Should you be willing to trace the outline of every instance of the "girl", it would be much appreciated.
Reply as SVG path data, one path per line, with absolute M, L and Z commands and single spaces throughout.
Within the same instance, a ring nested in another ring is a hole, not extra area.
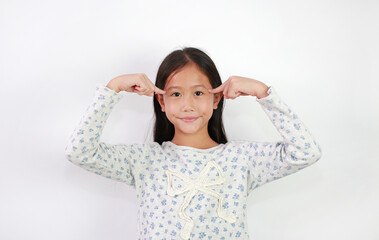
M 73 163 L 89 171 L 117 181 L 123 182 L 136 189 L 138 203 L 138 224 L 137 239 L 249 239 L 246 218 L 246 200 L 251 191 L 264 184 L 296 172 L 316 162 L 321 156 L 321 148 L 296 114 L 283 102 L 274 89 L 257 80 L 235 76 L 222 83 L 215 65 L 208 55 L 196 48 L 185 48 L 170 53 L 161 64 L 158 71 L 155 85 L 143 74 L 128 74 L 119 76 L 113 79 L 105 86 L 97 84 L 94 98 L 71 137 L 65 150 L 66 158 Z M 154 128 L 154 142 L 111 145 L 100 141 L 102 130 L 113 107 L 122 98 L 121 91 L 132 92 L 142 95 L 154 96 L 153 101 L 156 120 Z M 278 142 L 228 141 L 223 127 L 222 116 L 224 100 L 253 95 L 284 139 Z

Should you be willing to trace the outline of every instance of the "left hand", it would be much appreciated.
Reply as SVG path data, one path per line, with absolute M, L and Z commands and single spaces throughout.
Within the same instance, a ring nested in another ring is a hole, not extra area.
M 237 76 L 230 76 L 228 80 L 218 87 L 213 89 L 207 89 L 211 93 L 217 93 L 222 91 L 225 99 L 234 99 L 240 96 L 244 96 L 248 95 L 255 96 L 259 99 L 268 96 L 267 90 L 270 88 L 264 83 L 254 79 Z

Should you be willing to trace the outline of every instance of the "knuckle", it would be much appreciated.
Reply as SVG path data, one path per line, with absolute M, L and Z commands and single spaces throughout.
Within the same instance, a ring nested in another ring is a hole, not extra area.
M 138 73 L 138 78 L 140 79 L 144 79 L 144 73 Z

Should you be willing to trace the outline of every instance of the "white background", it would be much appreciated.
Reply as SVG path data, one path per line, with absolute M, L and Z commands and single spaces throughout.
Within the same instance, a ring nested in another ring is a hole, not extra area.
M 297 173 L 267 184 L 255 190 L 249 197 L 247 213 L 251 240 L 354 239 L 379 240 L 379 158 L 377 153 L 379 146 L 379 96 L 378 92 L 379 62 L 379 5 L 377 1 L 307 0 L 273 1 L 128 1 L 124 0 L 92 1 L 75 0 L 57 1 L 28 1 L 2 0 L 0 4 L 0 95 L 1 113 L 0 235 L 0 239 L 61 239 L 82 240 L 135 239 L 137 224 L 136 196 L 134 189 L 124 184 L 104 178 L 75 166 L 64 157 L 64 150 L 70 135 L 93 98 L 96 83 L 107 84 L 112 78 L 121 74 L 143 72 L 154 82 L 158 66 L 169 52 L 189 45 L 203 49 L 215 61 L 224 82 L 231 74 L 253 78 L 275 87 L 279 95 L 299 116 L 322 147 L 323 156 L 317 163 Z M 123 92 L 123 99 L 116 105 L 104 129 L 102 141 L 115 144 L 150 141 L 153 121 L 152 97 Z M 281 137 L 253 96 L 245 96 L 226 101 L 224 115 L 225 127 L 229 140 L 280 141 Z

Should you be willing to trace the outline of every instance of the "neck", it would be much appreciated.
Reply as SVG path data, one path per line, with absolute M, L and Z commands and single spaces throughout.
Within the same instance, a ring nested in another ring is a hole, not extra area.
M 209 137 L 190 136 L 182 137 L 178 137 L 175 135 L 171 142 L 177 145 L 183 146 L 194 147 L 192 148 L 206 149 L 214 147 L 220 144 L 216 142 L 208 136 Z

